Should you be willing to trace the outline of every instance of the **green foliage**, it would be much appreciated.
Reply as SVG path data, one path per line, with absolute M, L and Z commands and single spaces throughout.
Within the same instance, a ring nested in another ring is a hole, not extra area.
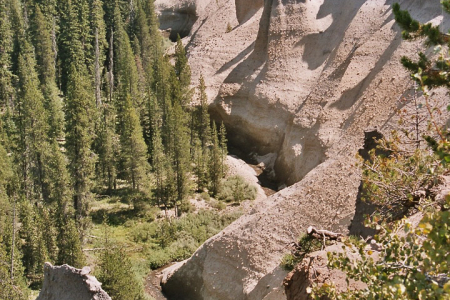
M 82 223 L 82 227 L 86 228 L 85 219 L 87 216 L 91 199 L 91 191 L 93 175 L 95 168 L 95 156 L 92 150 L 92 144 L 94 140 L 94 131 L 92 119 L 94 97 L 89 92 L 89 84 L 83 70 L 78 70 L 76 66 L 72 65 L 69 77 L 67 92 L 66 115 L 66 126 L 67 130 L 66 137 L 66 141 L 67 155 L 69 159 L 69 169 L 71 172 L 74 190 L 74 204 L 78 220 Z
M 233 29 L 233 28 L 230 23 L 227 23 L 226 33 L 228 33 L 232 31 Z
M 412 211 L 420 205 L 425 203 L 430 197 L 433 188 L 440 183 L 439 176 L 443 171 L 435 156 L 429 155 L 426 150 L 418 149 L 411 155 L 407 155 L 394 147 L 388 148 L 391 153 L 388 157 L 379 156 L 375 154 L 375 150 L 371 151 L 369 160 L 362 161 L 363 175 L 363 200 L 370 202 L 378 206 L 380 211 L 386 219 L 398 219 Z M 387 143 L 382 141 L 379 147 L 393 146 L 393 143 Z
M 252 185 L 248 184 L 240 175 L 236 175 L 227 178 L 222 182 L 219 193 L 217 194 L 217 198 L 222 201 L 234 203 L 239 203 L 245 200 L 254 200 L 257 193 L 257 189 Z
M 434 62 L 434 65 L 427 59 L 423 53 L 419 53 L 419 59 L 416 63 L 409 58 L 405 57 L 402 58 L 403 65 L 410 71 L 411 71 L 413 80 L 417 81 L 421 87 L 427 86 L 428 87 L 445 86 L 449 87 L 450 78 L 448 72 L 450 69 L 450 65 L 447 57 L 443 55 L 439 56 Z M 421 24 L 417 21 L 412 19 L 408 11 L 401 10 L 399 4 L 395 3 L 393 6 L 393 11 L 397 22 L 404 31 L 402 32 L 405 39 L 427 38 L 425 44 L 429 46 L 434 45 L 448 45 L 450 41 L 449 36 L 440 32 L 439 30 L 439 26 L 434 26 L 430 23 L 425 24 Z M 444 8 L 448 5 L 448 1 L 444 1 Z
M 99 266 L 100 268 L 97 277 L 102 284 L 102 288 L 114 299 L 121 300 L 139 300 L 144 299 L 142 283 L 133 275 L 132 264 L 126 253 L 123 249 L 115 247 L 112 245 L 108 245 L 107 249 L 102 253 Z
M 163 266 L 171 261 L 180 261 L 190 257 L 195 250 L 205 241 L 210 237 L 218 233 L 223 228 L 239 217 L 241 213 L 235 213 L 221 214 L 209 211 L 201 211 L 196 214 L 192 213 L 188 214 L 181 218 L 169 221 L 165 220 L 160 223 L 159 227 L 155 232 L 155 227 L 151 227 L 151 236 L 153 240 L 157 242 L 160 246 L 149 251 L 148 256 L 151 268 L 154 269 Z
M 305 256 L 309 253 L 320 250 L 323 246 L 321 241 L 316 238 L 309 235 L 303 235 L 298 241 L 298 242 L 293 245 L 293 250 L 289 253 L 284 255 L 282 259 L 280 264 L 284 269 L 289 271 L 294 269 L 297 264 L 302 261 Z
M 329 253 L 330 266 L 345 271 L 348 277 L 366 283 L 368 288 L 362 290 L 348 291 L 338 295 L 332 286 L 326 285 L 320 289 L 316 288 L 314 292 L 314 299 L 319 299 L 324 295 L 329 295 L 333 299 L 448 299 L 450 295 L 448 271 L 449 258 L 448 258 L 450 231 L 449 233 L 450 215 L 449 211 L 432 211 L 425 214 L 417 229 L 413 227 L 406 219 L 392 225 L 376 225 L 381 231 L 375 238 L 381 249 L 379 261 L 372 258 L 372 251 L 363 243 L 355 250 L 362 259 L 350 260 L 345 254 L 335 255 Z M 347 248 L 350 252 L 353 248 Z
M 110 216 L 110 227 L 132 233 L 126 243 L 139 244 L 144 253 L 155 252 L 155 265 L 187 257 L 207 238 L 229 223 L 218 216 L 198 217 L 211 227 L 198 231 L 174 221 L 160 228 L 148 222 L 158 223 L 157 216 L 162 208 L 177 210 L 176 217 L 181 221 L 183 214 L 193 219 L 189 197 L 193 190 L 191 180 L 200 177 L 199 190 L 216 192 L 225 173 L 226 139 L 224 126 L 212 137 L 205 82 L 201 86 L 201 102 L 199 107 L 192 107 L 191 73 L 183 43 L 179 39 L 175 48 L 174 65 L 164 51 L 164 42 L 160 33 L 153 1 L 97 0 L 0 0 L 0 149 L 0 261 L 8 263 L 0 265 L 0 299 L 21 299 L 26 297 L 24 275 L 28 276 L 34 289 L 39 285 L 44 261 L 81 267 L 86 263 L 95 263 L 96 254 L 85 256 L 82 250 L 92 239 L 89 230 L 96 227 L 103 212 Z M 129 254 L 121 250 L 105 256 L 104 266 L 111 268 Z M 91 209 L 104 198 L 121 199 L 106 207 Z M 111 290 L 121 292 L 121 285 L 105 275 Z M 17 216 L 13 218 L 11 201 L 17 202 Z M 6 272 L 11 263 L 14 270 L 11 278 Z M 216 202 L 218 208 L 227 207 L 223 202 Z M 130 223 L 137 224 L 137 228 L 127 227 Z M 14 262 L 5 259 L 12 254 Z M 106 260 L 116 262 L 109 265 Z
M 70 218 L 59 221 L 60 227 L 57 240 L 59 250 L 57 262 L 59 264 L 68 264 L 75 267 L 79 268 L 83 267 L 85 261 L 84 254 L 82 253 L 80 237 L 74 220 Z

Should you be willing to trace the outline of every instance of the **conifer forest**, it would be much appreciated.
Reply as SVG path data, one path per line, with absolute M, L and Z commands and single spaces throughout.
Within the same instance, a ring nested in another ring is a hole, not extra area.
M 65 264 L 80 268 L 86 265 L 94 266 L 96 276 L 113 299 L 146 299 L 142 280 L 152 269 L 189 257 L 202 242 L 238 217 L 240 212 L 201 211 L 193 215 L 189 197 L 203 197 L 223 209 L 224 203 L 209 198 L 218 196 L 225 175 L 224 160 L 227 153 L 225 127 L 210 121 L 203 77 L 192 89 L 190 68 L 180 39 L 174 44 L 160 34 L 153 0 L 0 0 L 0 289 L 0 299 L 27 299 L 38 292 L 42 283 L 44 263 Z M 168 210 L 175 211 L 175 217 L 170 220 L 164 216 Z M 166 47 L 175 47 L 174 54 L 166 55 Z

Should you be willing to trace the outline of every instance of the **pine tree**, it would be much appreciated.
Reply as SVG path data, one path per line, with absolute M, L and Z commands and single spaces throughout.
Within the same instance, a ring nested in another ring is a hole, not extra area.
M 72 64 L 68 79 L 66 103 L 66 126 L 67 130 L 66 137 L 66 143 L 67 153 L 69 160 L 69 167 L 72 177 L 74 189 L 74 206 L 79 224 L 85 229 L 84 219 L 87 217 L 91 195 L 92 181 L 95 163 L 95 155 L 91 149 L 94 138 L 92 116 L 94 108 L 93 108 L 95 100 L 90 92 L 90 85 L 85 72 L 78 70 L 76 65 Z
M 24 201 L 21 206 L 21 217 L 20 217 L 22 225 L 20 229 L 20 238 L 24 241 L 22 246 L 23 254 L 23 262 L 26 274 L 33 275 L 40 273 L 45 262 L 48 261 L 48 251 L 44 244 L 44 240 L 42 236 L 42 228 L 43 226 L 41 217 L 35 205 L 31 204 L 30 202 Z
M 201 143 L 202 149 L 205 149 L 209 143 L 211 138 L 210 123 L 210 117 L 208 111 L 208 101 L 206 93 L 206 87 L 203 75 L 201 75 L 199 80 L 199 84 L 198 88 L 200 96 L 199 95 L 200 106 L 197 111 L 198 113 L 197 123 L 198 125 L 198 135 L 200 139 Z
M 77 268 L 80 268 L 84 265 L 85 259 L 81 249 L 81 245 L 79 231 L 78 233 L 76 222 L 71 218 L 64 217 L 66 218 L 59 220 L 60 230 L 58 234 L 58 246 L 59 250 L 57 264 L 68 264 Z
M 19 72 L 19 84 L 20 90 L 19 97 L 20 101 L 18 107 L 18 121 L 20 133 L 20 140 L 18 152 L 22 154 L 18 159 L 21 166 L 21 178 L 24 192 L 26 197 L 31 200 L 46 199 L 48 192 L 45 185 L 45 176 L 43 168 L 44 163 L 43 158 L 50 152 L 48 140 L 48 125 L 45 118 L 44 98 L 39 87 L 39 81 L 35 69 L 35 59 L 30 45 L 26 40 L 22 40 L 18 66 Z
M 148 180 L 147 176 L 147 172 L 149 169 L 147 158 L 147 154 L 148 152 L 143 137 L 142 129 L 139 122 L 139 119 L 131 101 L 130 95 L 126 97 L 123 114 L 123 129 L 121 137 L 121 157 L 123 164 L 123 169 L 124 177 L 131 183 L 133 190 L 140 190 L 145 186 Z
M 37 67 L 41 85 L 41 89 L 45 99 L 44 105 L 47 112 L 47 117 L 49 126 L 48 135 L 52 138 L 56 138 L 60 139 L 63 137 L 64 125 L 64 117 L 62 109 L 62 103 L 56 83 L 56 62 L 55 51 L 52 39 L 52 33 L 49 31 L 47 22 L 44 15 L 42 13 L 39 5 L 37 4 L 33 18 L 33 41 L 35 48 Z
M 216 126 L 213 121 L 212 132 L 212 146 L 209 164 L 210 191 L 212 195 L 216 195 L 219 191 L 220 187 L 220 182 L 222 178 L 222 165 L 221 167 L 222 158 L 219 140 Z
M 134 276 L 131 263 L 125 251 L 108 243 L 105 251 L 101 254 L 100 263 L 100 270 L 97 277 L 102 283 L 102 287 L 113 299 L 120 300 L 143 300 L 144 298 L 142 286 Z
M 93 36 L 94 62 L 94 68 L 92 73 L 94 78 L 95 92 L 96 104 L 99 109 L 102 103 L 101 80 L 101 76 L 103 68 L 103 64 L 106 58 L 105 54 L 105 50 L 107 46 L 106 35 L 106 29 L 104 19 L 104 13 L 102 5 L 102 1 L 98 0 L 91 0 L 91 34 Z
M 154 59 L 155 55 L 154 50 L 154 45 L 155 37 L 152 37 L 149 29 L 147 16 L 144 10 L 143 6 L 142 1 L 137 1 L 136 8 L 136 18 L 134 24 L 134 32 L 136 36 L 140 46 L 139 52 L 135 52 L 136 55 L 139 55 L 142 60 L 142 64 L 146 82 L 150 83 L 152 79 L 152 72 Z M 159 37 L 159 32 L 154 33 Z
M 191 70 L 187 59 L 185 49 L 178 35 L 175 51 L 175 64 L 174 69 L 176 77 L 171 80 L 173 86 L 172 88 L 173 92 L 173 97 L 172 97 L 175 101 L 179 101 L 182 106 L 185 107 L 191 102 L 192 92 L 190 88 L 191 78 Z
M 117 170 L 119 151 L 119 138 L 116 133 L 115 122 L 115 111 L 111 101 L 108 101 L 103 104 L 103 116 L 100 123 L 96 149 L 98 150 L 98 162 L 97 175 L 107 185 L 109 193 L 116 186 Z
M 221 165 L 222 173 L 222 177 L 225 177 L 226 170 L 225 165 L 225 160 L 228 154 L 227 145 L 228 140 L 227 139 L 226 133 L 226 129 L 223 122 L 222 121 L 219 131 L 219 140 L 221 152 L 221 159 L 222 157 Z
M 24 300 L 28 299 L 25 282 L 23 278 L 23 269 L 21 265 L 20 239 L 16 238 L 16 226 L 17 222 L 16 211 L 16 205 L 14 199 L 15 195 L 12 194 L 16 189 L 13 184 L 15 181 L 11 162 L 3 145 L 0 142 L 0 261 L 2 262 L 0 265 L 0 299 Z
M 149 168 L 147 160 L 148 151 L 143 138 L 143 131 L 139 120 L 142 98 L 138 89 L 138 74 L 135 60 L 128 35 L 123 26 L 120 12 L 118 2 L 116 2 L 115 15 L 115 44 L 114 44 L 116 63 L 115 61 L 117 85 L 116 100 L 118 129 L 117 131 L 120 137 L 121 159 L 121 172 L 124 178 L 130 182 L 134 190 L 138 190 L 146 184 L 147 180 L 146 174 Z
M 78 72 L 88 77 L 88 69 L 95 64 L 92 63 L 94 54 L 92 50 L 92 39 L 89 23 L 89 6 L 87 0 L 62 0 L 58 2 L 58 8 L 60 19 L 60 34 L 58 38 L 58 44 L 61 73 L 61 85 L 63 93 L 67 93 L 73 66 L 76 66 Z
M 180 83 L 181 89 L 184 90 L 188 88 L 191 82 L 191 70 L 186 56 L 186 52 L 179 35 L 178 35 L 176 44 L 175 49 L 175 67 L 174 65 L 175 72 Z
M 174 131 L 172 136 L 174 140 L 173 162 L 174 170 L 176 177 L 177 201 L 180 206 L 189 193 L 189 174 L 190 170 L 189 153 L 189 142 L 188 129 L 186 125 L 186 115 L 179 103 L 175 103 L 173 109 L 173 119 L 175 123 L 173 127 Z
M 123 108 L 127 95 L 130 95 L 135 108 L 140 108 L 142 103 L 141 95 L 139 95 L 138 84 L 138 74 L 135 60 L 128 35 L 123 24 L 119 7 L 117 0 L 114 16 L 114 54 L 115 78 L 117 88 L 116 89 L 117 96 L 116 100 L 117 106 L 117 112 L 119 116 L 118 122 L 122 124 L 121 116 Z M 119 127 L 119 135 L 121 131 Z
M 11 56 L 13 41 L 11 25 L 9 0 L 0 0 L 0 104 L 3 108 L 7 105 L 11 105 L 13 92 L 12 81 L 13 75 L 11 71 Z
M 164 154 L 164 150 L 161 137 L 159 125 L 155 122 L 153 130 L 154 133 L 152 137 L 152 148 L 153 146 L 152 152 L 153 154 L 152 159 L 152 163 L 153 171 L 155 175 L 156 182 L 155 193 L 155 198 L 156 196 L 158 206 L 162 205 L 165 201 L 165 193 L 166 169 L 168 165 L 167 162 L 166 157 Z
M 209 153 L 209 149 L 206 147 L 202 149 L 200 140 L 196 138 L 194 141 L 194 153 L 195 171 L 197 187 L 197 191 L 204 191 L 205 188 L 208 188 L 208 181 L 209 177 L 208 175 Z

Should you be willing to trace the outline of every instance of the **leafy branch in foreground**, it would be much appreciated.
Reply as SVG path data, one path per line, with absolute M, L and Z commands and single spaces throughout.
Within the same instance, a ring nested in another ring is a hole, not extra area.
M 370 202 L 378 206 L 378 211 L 382 214 L 384 218 L 391 220 L 399 219 L 415 210 L 419 206 L 425 203 L 435 192 L 435 188 L 441 181 L 439 175 L 444 171 L 436 156 L 428 155 L 426 150 L 420 149 L 416 149 L 412 154 L 408 155 L 398 149 L 390 153 L 389 157 L 377 156 L 374 150 L 370 152 L 370 159 L 362 162 L 363 175 L 362 179 L 363 187 L 363 200 Z M 385 140 L 380 142 L 387 146 Z
M 378 250 L 373 250 L 363 243 L 357 248 L 361 259 L 352 261 L 344 254 L 335 255 L 331 253 L 328 254 L 330 267 L 340 269 L 346 272 L 348 278 L 363 282 L 367 285 L 366 289 L 350 291 L 338 294 L 332 284 L 313 288 L 313 299 L 321 299 L 325 294 L 332 299 L 449 299 L 450 295 L 449 269 L 450 259 L 449 255 L 450 235 L 449 227 L 450 221 L 450 212 L 431 209 L 424 217 L 416 229 L 405 219 L 400 222 L 393 224 L 376 225 L 380 232 L 375 238 Z M 374 259 L 373 253 L 378 252 L 379 259 Z M 356 248 L 346 248 L 350 250 Z

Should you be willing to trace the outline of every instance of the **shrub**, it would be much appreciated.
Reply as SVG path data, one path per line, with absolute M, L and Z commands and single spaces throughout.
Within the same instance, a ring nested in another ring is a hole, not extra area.
M 309 253 L 320 250 L 322 246 L 322 242 L 315 238 L 309 235 L 304 235 L 299 239 L 297 243 L 294 244 L 293 250 L 289 253 L 283 256 L 282 260 L 280 265 L 286 270 L 291 270 Z
M 227 23 L 226 33 L 228 33 L 232 31 L 233 29 L 230 23 Z
M 207 202 L 210 201 L 211 197 L 210 196 L 207 192 L 203 192 L 200 194 L 200 198 Z
M 177 261 L 185 259 L 192 255 L 195 250 L 206 240 L 217 233 L 232 222 L 239 217 L 241 213 L 237 212 L 225 214 L 219 214 L 216 212 L 202 210 L 195 214 L 190 213 L 181 218 L 169 221 L 165 220 L 159 223 L 151 236 L 159 245 L 157 245 L 147 253 L 150 266 L 153 269 L 163 266 L 172 261 Z
M 211 205 L 214 209 L 221 210 L 225 209 L 227 205 L 223 202 L 212 199 L 211 200 Z
M 223 201 L 235 203 L 239 203 L 245 200 L 253 200 L 256 198 L 257 190 L 255 186 L 251 185 L 245 181 L 245 179 L 238 175 L 228 177 L 228 178 L 222 182 L 219 192 L 217 196 L 218 199 Z

